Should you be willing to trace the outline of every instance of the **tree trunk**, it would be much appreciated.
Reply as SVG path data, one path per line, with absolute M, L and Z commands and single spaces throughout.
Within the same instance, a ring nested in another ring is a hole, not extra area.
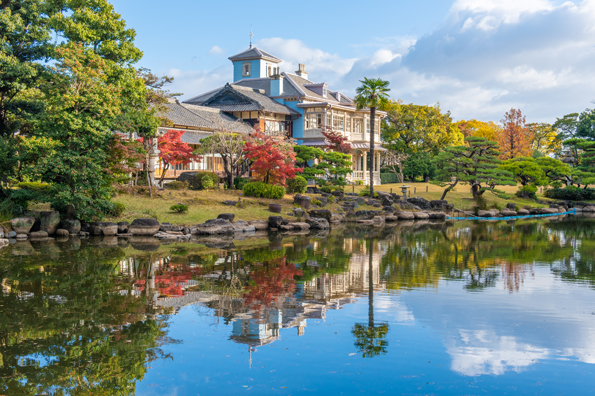
M 370 126 L 370 154 L 371 158 L 370 165 L 370 197 L 373 198 L 374 196 L 374 167 L 375 163 L 374 159 L 375 149 L 374 145 L 375 125 L 375 118 L 376 108 L 371 106 L 370 112 L 371 110 L 370 121 L 371 125 Z
M 164 180 L 166 173 L 166 172 L 169 168 L 169 163 L 165 163 L 164 161 L 164 166 L 163 171 L 161 177 L 159 181 L 159 184 L 162 188 L 163 186 Z
M 480 190 L 480 186 L 477 184 L 473 184 L 472 187 L 472 194 L 474 199 L 480 198 L 479 197 L 483 194 L 478 190 Z
M 146 174 L 147 184 L 149 191 L 151 199 L 152 197 L 152 190 L 150 174 L 149 167 L 150 169 L 150 157 L 149 150 L 147 150 L 146 159 Z
M 369 328 L 374 328 L 374 321 L 373 300 L 374 296 L 373 281 L 373 239 L 369 239 L 369 275 L 368 273 L 369 280 L 368 284 L 369 290 L 369 319 L 368 317 L 369 323 Z
M 449 192 L 457 185 L 458 181 L 458 178 L 454 183 L 444 190 L 444 191 L 440 199 L 440 200 L 444 200 L 448 192 Z

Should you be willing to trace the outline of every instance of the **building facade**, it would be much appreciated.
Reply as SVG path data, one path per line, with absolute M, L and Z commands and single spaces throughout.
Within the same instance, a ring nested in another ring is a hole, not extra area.
M 322 133 L 323 127 L 345 135 L 351 145 L 352 171 L 347 180 L 353 182 L 360 181 L 366 184 L 370 183 L 369 169 L 374 168 L 373 184 L 380 184 L 380 155 L 386 149 L 382 147 L 380 132 L 381 119 L 386 116 L 386 112 L 376 111 L 376 120 L 371 120 L 369 109 L 357 109 L 352 98 L 337 91 L 330 90 L 326 83 L 315 82 L 311 81 L 304 65 L 300 64 L 298 70 L 293 73 L 281 71 L 282 60 L 262 50 L 252 47 L 229 58 L 233 65 L 233 82 L 211 91 L 186 100 L 184 104 L 216 108 L 245 122 L 266 134 L 291 137 L 301 145 L 326 147 L 327 143 Z M 370 134 L 372 121 L 375 127 L 375 156 L 371 159 L 370 150 Z

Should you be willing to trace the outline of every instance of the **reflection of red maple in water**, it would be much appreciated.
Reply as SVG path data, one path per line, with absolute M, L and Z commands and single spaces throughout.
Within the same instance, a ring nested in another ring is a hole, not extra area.
M 193 277 L 202 275 L 202 268 L 200 267 L 192 268 L 187 265 L 175 266 L 168 266 L 166 265 L 156 272 L 155 279 L 155 286 L 161 296 L 183 296 L 183 288 Z M 144 290 L 146 281 L 144 279 L 140 279 L 135 282 L 135 285 L 141 293 Z M 146 272 L 145 268 L 141 272 L 141 277 L 145 277 Z
M 503 261 L 501 264 L 502 271 L 504 284 L 504 288 L 506 289 L 511 293 L 515 292 L 519 292 L 521 285 L 523 285 L 528 268 L 528 266 L 507 261 Z
M 247 287 L 243 297 L 246 305 L 258 311 L 262 308 L 270 307 L 283 303 L 284 299 L 291 295 L 295 286 L 294 276 L 303 275 L 301 270 L 296 269 L 294 264 L 286 263 L 286 258 L 282 258 L 273 260 L 264 265 L 259 265 L 255 270 L 250 273 L 250 280 L 253 282 Z

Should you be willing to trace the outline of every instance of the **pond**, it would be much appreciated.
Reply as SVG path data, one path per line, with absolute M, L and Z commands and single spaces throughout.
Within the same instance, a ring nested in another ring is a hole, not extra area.
M 0 251 L 0 395 L 199 395 L 392 394 L 423 395 L 586 394 L 594 391 L 595 378 L 595 218 L 569 217 L 560 219 L 487 222 L 409 223 L 380 228 L 338 228 L 327 234 L 275 236 L 236 242 L 225 247 L 182 242 L 148 248 L 115 238 L 57 241 L 43 243 L 17 242 Z

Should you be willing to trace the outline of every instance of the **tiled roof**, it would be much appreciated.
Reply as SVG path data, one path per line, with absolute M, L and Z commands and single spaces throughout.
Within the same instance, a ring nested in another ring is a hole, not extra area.
M 188 144 L 200 144 L 201 140 L 207 137 L 213 135 L 210 133 L 200 132 L 190 131 L 186 131 L 181 137 L 181 141 Z
M 366 143 L 350 143 L 352 149 L 357 149 L 370 150 L 370 145 Z M 375 144 L 375 150 L 378 151 L 388 151 L 387 149 L 378 144 Z
M 247 79 L 238 81 L 232 84 L 235 86 L 239 86 L 248 87 L 256 89 L 264 90 L 266 95 L 270 95 L 270 85 L 271 79 L 267 77 L 268 78 L 251 79 Z M 285 79 L 283 85 L 283 92 L 282 96 L 300 96 L 300 94 L 293 86 L 290 82 Z
M 210 98 L 202 103 L 205 106 L 214 107 L 224 111 L 265 111 L 278 114 L 282 114 L 294 116 L 300 116 L 300 114 L 287 106 L 276 101 L 268 96 L 264 90 L 256 89 L 250 87 L 246 87 L 234 84 L 228 84 Z
M 341 95 L 341 100 L 337 102 L 337 92 L 331 91 L 327 91 L 327 96 L 326 98 L 311 90 L 307 86 L 314 83 L 302 77 L 298 76 L 294 74 L 286 73 L 282 73 L 287 79 L 291 79 L 293 83 L 307 95 L 307 96 L 325 101 L 335 102 L 340 103 L 344 105 L 353 105 L 353 103 L 349 98 L 342 94 Z
M 236 118 L 224 113 L 220 110 L 206 107 L 186 104 L 182 104 L 176 101 L 173 101 L 164 105 L 167 109 L 163 116 L 167 117 L 173 124 L 183 126 L 201 128 L 207 130 L 211 130 L 224 128 L 231 132 L 244 133 L 249 133 L 253 130 L 249 125 L 240 121 Z
M 235 55 L 228 58 L 232 61 L 236 61 L 256 59 L 263 59 L 272 61 L 278 63 L 282 62 L 282 60 L 264 51 L 254 47 Z

